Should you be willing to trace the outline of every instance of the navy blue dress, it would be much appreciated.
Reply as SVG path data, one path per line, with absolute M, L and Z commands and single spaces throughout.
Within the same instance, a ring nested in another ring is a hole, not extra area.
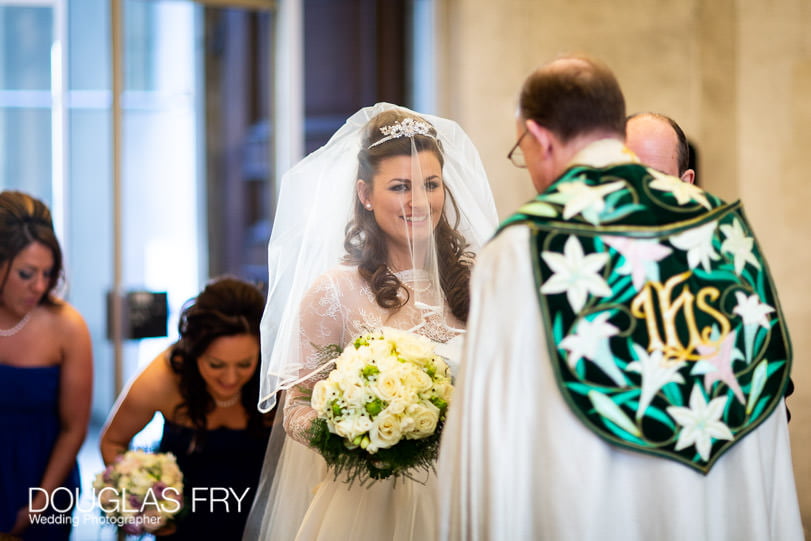
M 29 488 L 39 487 L 60 429 L 58 398 L 61 366 L 35 367 L 19 367 L 0 364 L 0 432 L 3 436 L 3 441 L 0 445 L 0 532 L 8 532 L 14 524 L 18 510 L 29 504 Z M 78 463 L 73 468 L 61 486 L 68 490 L 56 490 L 56 499 L 41 516 L 47 524 L 31 524 L 22 539 L 54 541 L 68 540 L 72 524 L 72 509 L 78 499 L 80 481 Z M 55 512 L 53 508 L 70 510 L 62 513 Z
M 257 488 L 270 431 L 269 427 L 257 435 L 244 430 L 221 428 L 207 431 L 205 440 L 198 449 L 192 449 L 193 429 L 165 421 L 159 452 L 173 452 L 184 477 L 184 509 L 178 516 L 176 534 L 157 538 L 163 540 L 188 540 L 210 539 L 239 541 Z

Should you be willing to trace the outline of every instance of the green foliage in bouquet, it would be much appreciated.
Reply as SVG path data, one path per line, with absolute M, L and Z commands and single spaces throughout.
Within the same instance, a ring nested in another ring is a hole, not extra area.
M 444 359 L 434 352 L 434 344 L 426 338 L 409 332 L 386 327 L 356 338 L 345 347 L 334 361 L 334 368 L 326 378 L 316 383 L 310 396 L 311 404 L 319 416 L 311 425 L 306 435 L 311 446 L 320 452 L 337 477 L 345 474 L 347 482 L 376 480 L 402 476 L 414 479 L 411 472 L 415 470 L 431 471 L 437 456 L 439 439 L 453 391 L 448 366 Z
M 311 446 L 319 451 L 334 474 L 336 479 L 345 474 L 345 481 L 350 484 L 359 481 L 363 484 L 367 479 L 380 480 L 395 476 L 402 476 L 417 480 L 412 474 L 413 471 L 433 471 L 438 452 L 442 423 L 437 426 L 437 431 L 427 438 L 401 441 L 394 447 L 380 450 L 373 455 L 360 447 L 348 449 L 343 438 L 329 431 L 326 420 L 318 418 L 310 426 L 308 435 Z

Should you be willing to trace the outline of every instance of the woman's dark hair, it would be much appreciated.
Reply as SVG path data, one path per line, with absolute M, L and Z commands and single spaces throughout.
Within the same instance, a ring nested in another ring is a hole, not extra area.
M 200 373 L 197 361 L 216 338 L 245 334 L 250 334 L 259 341 L 260 322 L 265 302 L 264 295 L 254 286 L 237 278 L 225 277 L 210 281 L 197 297 L 186 302 L 182 310 L 178 325 L 180 338 L 170 349 L 170 360 L 172 368 L 180 377 L 180 392 L 183 400 L 176 410 L 176 415 L 182 415 L 188 418 L 196 430 L 196 445 L 203 442 L 207 428 L 206 415 L 215 409 L 215 401 L 207 390 L 205 381 Z M 258 433 L 265 425 L 265 416 L 256 409 L 259 391 L 259 365 L 242 390 L 241 401 L 248 415 L 248 431 Z
M 5 287 L 11 268 L 10 264 L 20 252 L 36 241 L 49 249 L 53 257 L 53 265 L 48 287 L 38 304 L 52 304 L 56 302 L 53 292 L 62 277 L 62 252 L 54 230 L 50 210 L 43 202 L 25 193 L 17 191 L 2 191 L 0 195 L 0 265 L 9 263 L 5 273 L 0 279 L 0 292 Z
M 345 238 L 346 260 L 357 265 L 361 276 L 369 285 L 379 305 L 387 309 L 400 309 L 408 300 L 408 291 L 400 281 L 387 267 L 388 250 L 385 236 L 376 221 L 373 213 L 365 209 L 356 195 L 352 220 L 348 223 Z M 434 233 L 438 255 L 438 268 L 442 290 L 454 315 L 462 321 L 467 321 L 469 306 L 469 295 L 468 290 L 473 254 L 466 250 L 467 242 L 457 230 L 459 213 L 451 191 L 445 186 L 446 201 L 453 207 L 456 223 L 450 224 L 444 209 Z M 382 161 L 393 156 L 410 156 L 412 152 L 412 141 L 417 152 L 428 151 L 434 153 L 442 167 L 444 163 L 441 144 L 436 137 L 435 129 L 431 126 L 430 135 L 398 136 L 375 145 L 383 136 L 379 129 L 410 118 L 428 124 L 424 119 L 396 110 L 390 110 L 373 117 L 366 126 L 361 149 L 358 154 L 359 168 L 357 178 L 371 185 Z M 397 295 L 400 290 L 405 294 L 401 297 Z

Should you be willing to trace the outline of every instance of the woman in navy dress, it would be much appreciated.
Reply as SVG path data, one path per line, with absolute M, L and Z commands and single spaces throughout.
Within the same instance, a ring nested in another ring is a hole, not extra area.
M 156 357 L 131 383 L 120 397 L 101 436 L 101 452 L 106 465 L 127 450 L 133 437 L 160 411 L 164 419 L 164 432 L 157 451 L 173 453 L 184 476 L 184 509 L 177 515 L 177 521 L 157 533 L 163 539 L 240 539 L 247 514 L 254 497 L 273 417 L 259 413 L 255 406 L 258 395 L 259 324 L 265 301 L 259 290 L 250 284 L 234 278 L 221 278 L 208 284 L 202 292 L 185 306 L 180 318 L 178 342 Z
M 0 432 L 4 440 L 0 448 L 0 536 L 8 534 L 27 540 L 68 540 L 73 522 L 72 511 L 78 499 L 79 476 L 76 458 L 87 431 L 92 391 L 92 352 L 90 336 L 83 318 L 71 305 L 57 297 L 54 291 L 62 276 L 62 253 L 53 228 L 50 211 L 44 203 L 22 192 L 5 191 L 0 194 Z

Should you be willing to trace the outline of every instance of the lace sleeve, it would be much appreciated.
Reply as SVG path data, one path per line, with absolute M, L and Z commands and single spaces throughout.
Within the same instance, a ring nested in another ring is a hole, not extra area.
M 344 324 L 344 316 L 341 305 L 340 292 L 333 277 L 327 274 L 320 276 L 303 298 L 300 307 L 300 341 L 299 352 L 303 367 L 301 376 L 311 373 L 328 360 L 323 351 L 326 346 L 335 345 L 343 346 Z M 315 382 L 328 376 L 329 369 L 315 374 L 300 384 L 290 389 L 284 406 L 284 427 L 287 434 L 301 443 L 308 444 L 306 433 L 317 413 L 310 406 L 310 396 Z

